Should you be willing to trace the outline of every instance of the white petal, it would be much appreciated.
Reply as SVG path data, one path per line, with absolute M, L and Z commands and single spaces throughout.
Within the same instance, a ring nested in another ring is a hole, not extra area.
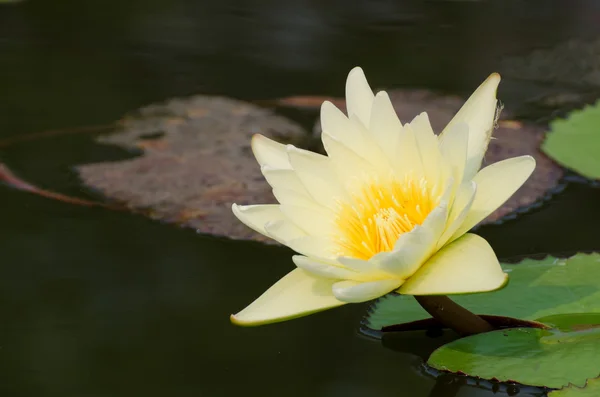
M 382 150 L 389 160 L 393 160 L 396 156 L 396 152 L 399 136 L 402 126 L 389 97 L 389 96 L 384 90 L 376 94 L 371 112 L 371 117 L 368 125 L 371 135 L 376 143 Z
M 286 149 L 286 146 L 259 134 L 255 134 L 252 138 L 251 145 L 252 150 L 258 162 L 262 166 L 268 166 L 272 168 L 291 169 Z
M 506 201 L 526 181 L 533 171 L 535 167 L 535 159 L 530 156 L 520 156 L 495 163 L 484 168 L 472 179 L 477 185 L 477 192 L 470 209 L 464 221 L 451 238 L 452 241 L 465 233 L 490 214 Z
M 402 294 L 413 295 L 425 295 L 458 294 L 490 291 L 498 289 L 506 284 L 508 277 L 503 271 L 494 252 L 485 239 L 473 234 L 465 234 L 463 237 L 446 246 L 429 259 L 418 271 L 401 286 L 398 292 Z
M 434 253 L 437 241 L 441 235 L 444 229 L 448 210 L 445 205 L 440 205 L 429 214 L 421 226 L 418 225 L 409 232 L 401 235 L 395 245 L 393 251 L 381 253 L 374 256 L 371 260 L 376 263 L 381 270 L 388 273 L 399 279 L 406 279 L 413 275 L 426 260 Z
M 463 122 L 467 123 L 469 127 L 469 139 L 467 161 L 465 169 L 465 179 L 470 179 L 476 174 L 479 169 L 493 131 L 497 108 L 496 90 L 500 82 L 500 74 L 494 73 L 485 80 L 470 97 L 450 122 L 441 134 L 442 136 L 452 130 L 456 124 Z
M 282 278 L 245 309 L 230 317 L 233 323 L 244 326 L 253 326 L 283 321 L 308 315 L 317 312 L 342 305 L 346 303 L 338 300 L 332 295 L 332 284 L 336 281 L 313 277 L 301 269 L 295 269 Z
M 403 281 L 398 279 L 387 279 L 368 282 L 346 281 L 341 281 L 333 284 L 333 295 L 339 300 L 348 303 L 358 303 L 378 298 L 396 289 L 401 285 Z
M 472 181 L 462 183 L 459 187 L 448 217 L 446 224 L 446 228 L 440 239 L 437 241 L 437 250 L 447 243 L 457 230 L 463 223 L 470 210 L 476 194 L 477 184 Z
M 363 70 L 359 67 L 354 67 L 349 74 L 346 83 L 346 103 L 348 116 L 356 115 L 365 126 L 369 125 L 371 110 L 374 98 L 374 94 L 367 81 Z
M 330 159 L 312 152 L 291 147 L 288 147 L 288 155 L 291 163 L 298 177 L 312 197 L 320 204 L 331 209 L 336 209 L 336 199 L 348 199 L 347 193 L 341 185 L 335 172 L 332 167 Z
M 339 266 L 335 266 L 329 263 L 321 262 L 304 256 L 296 255 L 292 258 L 296 265 L 300 268 L 317 277 L 340 280 L 354 280 L 361 279 L 360 274 L 351 270 Z
M 463 181 L 467 155 L 469 132 L 468 125 L 464 122 L 453 124 L 451 129 L 447 131 L 444 135 L 439 137 L 439 147 L 446 164 L 450 166 L 452 170 L 452 175 L 457 184 L 459 184 Z
M 287 220 L 280 220 L 278 221 L 271 221 L 265 224 L 264 228 L 268 236 L 281 243 L 282 244 L 287 245 L 288 241 L 296 239 L 307 236 L 305 232 L 297 226 L 291 221 Z
M 260 205 L 254 205 L 242 206 L 235 204 L 232 205 L 232 210 L 235 216 L 248 227 L 264 235 L 268 235 L 264 227 L 268 222 L 281 221 L 286 219 L 280 209 L 280 206 L 276 204 Z

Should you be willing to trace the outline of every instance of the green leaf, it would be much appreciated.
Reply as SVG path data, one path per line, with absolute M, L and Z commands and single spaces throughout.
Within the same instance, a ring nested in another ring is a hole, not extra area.
M 571 113 L 567 119 L 554 120 L 550 125 L 550 130 L 542 146 L 542 151 L 559 163 L 589 178 L 600 179 L 600 100 L 593 105 Z
M 568 315 L 567 324 L 562 324 L 558 316 L 553 317 L 561 328 L 576 329 L 565 332 L 558 329 L 548 330 L 533 328 L 515 328 L 490 332 L 459 339 L 443 346 L 433 352 L 428 361 L 429 365 L 439 370 L 464 373 L 468 375 L 488 379 L 496 379 L 503 382 L 516 382 L 528 385 L 553 388 L 561 388 L 571 384 L 581 387 L 585 386 L 587 379 L 595 377 L 600 373 L 600 329 L 596 325 L 600 315 L 591 316 L 583 313 L 576 321 L 573 315 Z M 590 320 L 595 321 L 593 325 L 585 323 Z
M 580 254 L 567 259 L 559 259 L 549 256 L 542 260 L 527 259 L 518 264 L 502 264 L 503 268 L 509 275 L 509 284 L 503 289 L 487 293 L 452 296 L 453 300 L 475 313 L 480 314 L 510 317 L 527 320 L 537 320 L 544 317 L 570 313 L 600 313 L 600 254 Z M 431 317 L 419 305 L 412 296 L 388 295 L 375 302 L 370 309 L 364 325 L 373 330 L 378 331 L 387 326 L 413 322 Z
M 600 378 L 588 379 L 586 386 L 582 388 L 572 385 L 563 389 L 554 391 L 548 394 L 548 397 L 596 397 L 600 396 Z

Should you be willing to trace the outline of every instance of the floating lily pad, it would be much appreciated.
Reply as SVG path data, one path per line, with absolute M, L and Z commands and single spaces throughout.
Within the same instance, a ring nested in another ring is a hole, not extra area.
M 253 134 L 260 133 L 283 142 L 302 145 L 309 134 L 295 123 L 268 110 L 245 102 L 219 97 L 196 96 L 191 98 L 171 100 L 163 104 L 151 105 L 123 118 L 115 132 L 100 138 L 100 142 L 111 144 L 135 151 L 140 156 L 124 161 L 80 165 L 76 168 L 84 184 L 100 192 L 110 199 L 125 204 L 133 210 L 142 210 L 154 218 L 195 228 L 202 232 L 238 238 L 272 241 L 246 227 L 232 215 L 231 203 L 275 203 L 270 186 L 266 183 L 250 150 L 250 141 Z
M 505 203 L 485 219 L 482 224 L 495 222 L 519 209 L 524 209 L 549 195 L 558 185 L 560 179 L 564 174 L 563 170 L 539 150 L 545 135 L 545 128 L 535 125 L 502 118 L 507 115 L 507 111 L 503 111 L 483 162 L 484 166 L 512 157 L 523 155 L 532 155 L 536 160 L 536 168 L 532 175 L 520 189 Z M 439 134 L 464 103 L 464 99 L 454 96 L 442 96 L 426 90 L 389 90 L 388 93 L 396 111 L 403 123 L 408 122 L 423 111 L 427 112 L 434 131 Z M 345 111 L 345 101 L 341 99 L 327 98 L 339 107 Z M 314 129 L 315 134 L 321 134 L 320 124 L 318 121 Z M 295 101 L 303 104 L 300 97 Z M 315 97 L 310 103 L 317 102 Z
M 585 107 L 581 110 L 572 112 L 567 118 L 553 121 L 550 126 L 550 131 L 542 147 L 543 151 L 559 163 L 589 178 L 600 179 L 600 101 L 594 105 Z
M 490 332 L 459 339 L 434 350 L 427 363 L 435 369 L 465 374 L 486 379 L 493 379 L 503 382 L 514 382 L 534 386 L 554 388 L 560 388 L 571 384 L 582 387 L 586 384 L 587 379 L 597 376 L 600 371 L 600 339 L 599 316 L 582 315 L 580 326 L 588 325 L 587 328 L 565 331 L 557 329 L 547 330 L 531 328 L 514 328 Z M 590 320 L 594 321 L 594 324 L 586 324 Z
M 533 321 L 546 319 L 552 325 L 550 316 L 572 313 L 600 313 L 600 289 L 597 284 L 600 279 L 600 254 L 580 254 L 567 259 L 560 259 L 549 256 L 542 260 L 527 259 L 517 264 L 502 264 L 503 269 L 509 273 L 509 283 L 505 288 L 497 291 L 480 294 L 460 295 L 451 297 L 458 303 L 477 314 L 509 317 Z M 364 322 L 365 326 L 373 331 L 385 330 L 392 325 L 410 323 L 429 318 L 428 314 L 424 311 L 412 296 L 395 295 L 391 294 L 379 299 L 372 306 Z
M 550 397 L 596 397 L 600 396 L 600 378 L 595 378 L 593 379 L 589 379 L 584 387 L 580 387 L 573 385 L 571 385 L 560 390 L 553 391 L 547 395 Z

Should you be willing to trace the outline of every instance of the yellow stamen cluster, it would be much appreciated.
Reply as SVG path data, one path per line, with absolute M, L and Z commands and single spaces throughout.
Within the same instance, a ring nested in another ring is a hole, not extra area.
M 377 253 L 391 251 L 400 235 L 410 231 L 417 225 L 421 225 L 427 216 L 439 203 L 439 196 L 437 192 L 437 186 L 429 186 L 424 178 L 416 179 L 409 175 L 400 181 L 396 179 L 385 183 L 373 181 L 362 184 L 353 195 L 351 201 L 338 203 L 339 208 L 336 218 L 336 232 L 334 236 L 338 250 L 337 255 L 363 259 L 368 259 Z

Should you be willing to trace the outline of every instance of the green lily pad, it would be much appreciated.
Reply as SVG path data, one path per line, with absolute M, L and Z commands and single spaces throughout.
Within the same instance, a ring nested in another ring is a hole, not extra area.
M 586 386 L 581 388 L 574 385 L 564 388 L 560 390 L 553 391 L 547 395 L 550 397 L 595 397 L 600 396 L 600 378 L 588 379 Z
M 588 178 L 600 179 L 600 100 L 595 104 L 573 112 L 567 118 L 553 121 L 550 125 L 550 130 L 542 146 L 542 151 L 559 163 Z
M 452 299 L 476 314 L 509 317 L 530 321 L 543 320 L 549 316 L 572 313 L 600 313 L 600 254 L 584 254 L 580 253 L 568 259 L 560 259 L 549 256 L 542 260 L 526 259 L 517 264 L 502 264 L 503 268 L 510 276 L 508 285 L 503 289 L 488 293 L 452 296 Z M 419 305 L 413 297 L 393 294 L 381 298 L 372 305 L 363 324 L 371 331 L 380 331 L 392 325 L 412 323 L 430 318 L 429 314 Z
M 439 370 L 461 373 L 486 379 L 494 379 L 504 382 L 514 382 L 534 386 L 554 388 L 566 387 L 570 384 L 581 387 L 585 386 L 587 379 L 597 376 L 600 371 L 600 319 L 600 315 L 583 314 L 578 316 L 570 315 L 565 316 L 566 323 L 562 325 L 560 316 L 554 316 L 554 320 L 560 329 L 515 328 L 490 332 L 459 339 L 443 346 L 434 351 L 428 361 L 428 365 Z

